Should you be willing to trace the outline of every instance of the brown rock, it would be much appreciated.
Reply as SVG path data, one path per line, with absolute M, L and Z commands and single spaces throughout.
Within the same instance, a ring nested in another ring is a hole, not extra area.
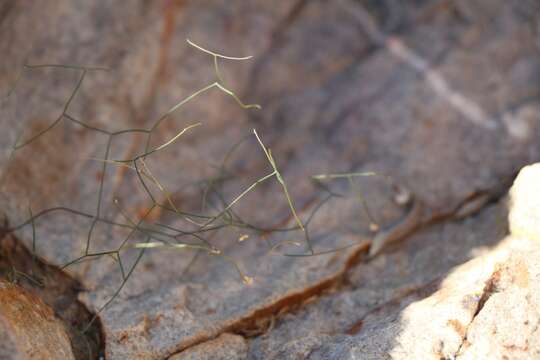
M 53 310 L 38 298 L 19 287 L 4 281 L 0 281 L 0 331 L 1 336 L 0 353 L 2 359 L 75 359 L 68 334 L 63 323 L 54 315 Z

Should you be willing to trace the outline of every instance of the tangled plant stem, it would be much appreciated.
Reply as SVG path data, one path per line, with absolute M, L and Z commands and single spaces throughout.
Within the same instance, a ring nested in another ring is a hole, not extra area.
M 226 165 L 233 153 L 245 139 L 232 146 L 225 156 L 216 176 L 202 182 L 207 185 L 203 192 L 201 213 L 188 212 L 180 209 L 174 202 L 171 195 L 147 165 L 154 154 L 174 145 L 184 134 L 203 124 L 196 123 L 184 128 L 162 144 L 152 148 L 151 143 L 156 129 L 182 106 L 212 89 L 216 89 L 233 98 L 242 109 L 261 109 L 259 105 L 245 103 L 225 85 L 219 65 L 220 61 L 246 61 L 252 56 L 240 57 L 226 56 L 206 49 L 190 40 L 186 40 L 189 45 L 212 57 L 216 81 L 196 91 L 174 105 L 148 128 L 131 128 L 118 131 L 112 131 L 86 123 L 69 114 L 69 108 L 88 73 L 92 71 L 109 71 L 105 68 L 55 64 L 24 65 L 16 79 L 15 84 L 4 99 L 12 95 L 24 71 L 35 71 L 46 68 L 55 68 L 78 71 L 80 75 L 73 91 L 64 105 L 60 116 L 43 129 L 22 139 L 22 134 L 13 145 L 12 154 L 24 147 L 28 146 L 64 121 L 70 122 L 78 126 L 106 137 L 106 144 L 102 158 L 90 158 L 101 163 L 101 175 L 98 187 L 95 213 L 91 214 L 74 208 L 64 207 L 51 207 L 34 214 L 29 206 L 29 219 L 6 230 L 6 232 L 14 232 L 28 225 L 32 225 L 32 256 L 34 262 L 37 255 L 36 242 L 36 220 L 49 213 L 64 212 L 91 220 L 81 255 L 65 263 L 61 268 L 65 269 L 81 262 L 111 257 L 117 265 L 122 279 L 113 294 L 101 305 L 83 331 L 87 331 L 96 319 L 118 296 L 130 278 L 146 251 L 159 249 L 169 251 L 190 250 L 196 253 L 181 274 L 187 273 L 201 252 L 221 258 L 233 266 L 245 284 L 252 284 L 254 279 L 244 273 L 237 261 L 212 244 L 208 239 L 223 228 L 234 228 L 266 235 L 281 232 L 301 231 L 304 237 L 307 251 L 299 254 L 280 254 L 286 256 L 305 257 L 321 255 L 343 250 L 359 244 L 352 244 L 334 249 L 316 252 L 310 238 L 308 228 L 315 215 L 330 199 L 343 196 L 330 191 L 316 204 L 305 222 L 301 220 L 289 190 L 270 149 L 266 147 L 257 131 L 253 128 L 253 134 L 273 171 L 256 180 L 228 202 L 219 189 L 223 182 L 235 178 L 236 174 L 227 172 Z M 249 193 L 261 184 L 273 178 L 277 180 L 285 197 L 287 205 L 295 225 L 286 227 L 262 227 L 251 224 L 234 212 L 234 207 Z M 133 219 L 122 206 L 120 200 L 115 198 L 113 202 L 125 223 L 103 217 L 105 175 L 110 165 L 126 168 L 134 172 L 138 182 L 151 204 L 137 220 Z M 139 134 L 146 137 L 144 151 L 136 156 L 126 159 L 111 159 L 111 148 L 116 138 L 125 134 Z M 117 247 L 103 251 L 90 251 L 95 229 L 98 223 L 129 230 Z M 151 220 L 151 213 L 160 210 L 184 221 L 190 226 L 189 230 Z M 323 174 L 312 177 L 318 181 L 346 178 L 350 181 L 351 188 L 355 188 L 353 178 L 375 174 L 371 173 L 348 173 L 344 174 Z M 278 249 L 284 245 L 301 246 L 299 241 L 284 240 L 275 244 L 268 243 L 268 254 L 278 254 Z M 139 251 L 134 261 L 128 268 L 122 258 L 122 253 L 130 249 Z M 358 188 L 355 193 L 371 223 L 375 223 Z M 210 196 L 215 196 L 219 204 L 213 206 L 217 214 L 212 215 L 208 205 Z M 129 242 L 136 234 L 143 235 L 145 242 Z M 155 187 L 164 201 L 160 202 L 150 188 Z M 241 243 L 250 237 L 244 232 L 237 240 Z M 186 237 L 197 243 L 185 242 Z

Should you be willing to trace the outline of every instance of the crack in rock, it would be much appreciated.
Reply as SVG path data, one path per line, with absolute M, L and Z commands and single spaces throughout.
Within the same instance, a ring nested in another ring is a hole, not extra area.
M 371 260 L 368 255 L 372 241 L 369 239 L 358 245 L 356 250 L 345 263 L 342 271 L 302 291 L 287 295 L 270 305 L 259 309 L 227 326 L 212 337 L 200 339 L 172 354 L 178 354 L 186 350 L 215 339 L 225 333 L 231 333 L 248 338 L 257 337 L 271 330 L 276 319 L 287 313 L 294 311 L 309 305 L 314 298 L 318 298 L 333 291 L 338 291 L 346 285 L 348 272 L 361 262 Z M 474 216 L 488 206 L 501 200 L 507 190 L 507 181 L 503 181 L 496 188 L 488 190 L 476 192 L 457 202 L 451 210 L 444 213 L 426 212 L 418 212 L 411 208 L 406 218 L 391 228 L 398 228 L 398 236 L 393 236 L 391 230 L 387 233 L 396 238 L 392 243 L 397 243 L 428 227 L 448 221 L 459 220 Z M 485 286 L 474 316 L 476 316 L 495 289 L 496 280 L 494 273 Z M 412 290 L 403 297 L 432 285 L 441 279 L 437 279 Z M 415 224 L 408 231 L 402 231 L 403 223 Z M 474 202 L 473 206 L 468 206 L 468 202 Z M 375 311 L 386 304 L 384 304 L 372 310 Z M 469 211 L 460 211 L 465 208 L 469 208 Z M 453 216 L 459 214 L 458 219 Z M 481 201 L 477 202 L 480 196 Z M 398 300 L 394 299 L 390 302 Z
M 0 279 L 6 279 L 16 284 L 51 307 L 56 315 L 64 324 L 67 330 L 73 352 L 76 359 L 96 359 L 103 354 L 104 346 L 102 330 L 98 318 L 86 333 L 82 331 L 94 315 L 78 300 L 78 294 L 82 289 L 80 283 L 56 267 L 45 263 L 42 259 L 36 257 L 12 234 L 0 234 Z
M 475 311 L 469 322 L 465 327 L 464 335 L 462 341 L 454 355 L 451 359 L 457 359 L 463 347 L 467 342 L 468 335 L 469 329 L 475 320 L 478 315 L 482 310 L 489 299 L 493 294 L 497 292 L 497 285 L 499 281 L 501 272 L 500 268 L 497 268 L 492 274 L 485 284 L 482 294 L 479 300 Z

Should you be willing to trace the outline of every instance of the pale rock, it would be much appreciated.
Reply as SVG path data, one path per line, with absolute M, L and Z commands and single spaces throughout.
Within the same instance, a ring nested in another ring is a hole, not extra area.
M 521 236 L 526 238 L 540 240 L 540 162 L 523 168 L 519 173 L 510 191 L 510 199 L 509 224 L 511 233 L 515 236 Z

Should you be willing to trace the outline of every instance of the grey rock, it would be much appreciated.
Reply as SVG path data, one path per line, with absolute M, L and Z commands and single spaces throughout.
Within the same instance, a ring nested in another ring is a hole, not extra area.
M 353 289 L 321 298 L 314 305 L 279 320 L 270 332 L 250 342 L 250 358 L 273 358 L 292 341 L 307 344 L 318 338 L 319 344 L 309 347 L 310 359 L 408 359 L 412 358 L 433 359 L 478 359 L 499 358 L 536 359 L 540 353 L 538 298 L 538 285 L 536 281 L 540 256 L 540 244 L 535 236 L 537 212 L 533 210 L 538 198 L 535 185 L 539 181 L 538 164 L 523 167 L 510 192 L 510 235 L 500 228 L 507 201 L 500 201 L 496 206 L 485 208 L 478 216 L 454 223 L 449 222 L 415 234 L 404 248 L 393 254 L 387 255 L 388 260 L 379 269 L 377 262 L 383 262 L 384 256 L 369 264 L 361 265 L 351 271 L 351 281 Z M 465 250 L 474 259 L 454 267 L 464 259 L 450 254 L 463 254 Z M 435 246 L 443 261 L 433 261 Z M 424 285 L 411 286 L 416 282 Z M 436 237 L 438 245 L 433 244 Z
M 399 358 L 428 358 L 455 354 L 461 343 L 464 329 L 474 315 L 493 264 L 484 260 L 468 260 L 483 256 L 506 235 L 505 203 L 501 202 L 495 206 L 488 207 L 476 217 L 460 221 L 449 221 L 415 233 L 404 246 L 367 263 L 360 264 L 349 271 L 348 284 L 342 291 L 324 296 L 298 312 L 284 316 L 277 320 L 271 331 L 250 341 L 250 359 L 279 358 L 288 343 L 309 343 L 318 338 L 321 344 L 310 347 L 311 358 L 357 358 L 362 359 Z
M 245 340 L 241 336 L 224 333 L 217 338 L 206 342 L 202 344 L 194 346 L 178 354 L 174 355 L 169 358 L 171 360 L 202 360 L 206 359 L 227 360 L 235 360 L 246 359 L 247 351 L 247 345 Z
M 383 47 L 366 34 L 349 8 L 359 4 L 344 0 L 345 9 L 333 2 L 216 1 L 171 3 L 165 10 L 160 4 L 142 1 L 126 3 L 58 1 L 35 7 L 15 3 L 1 18 L 0 47 L 2 51 L 0 89 L 9 89 L 26 58 L 29 64 L 51 63 L 108 66 L 112 72 L 90 71 L 68 111 L 76 119 L 114 131 L 131 127 L 147 127 L 186 95 L 214 81 L 211 60 L 183 43 L 187 36 L 209 48 L 235 55 L 254 54 L 256 61 L 224 64 L 223 73 L 228 86 L 238 91 L 244 101 L 261 103 L 263 112 L 243 111 L 228 97 L 216 91 L 197 100 L 165 122 L 154 138 L 155 145 L 166 142 L 185 126 L 202 119 L 204 126 L 193 130 L 173 146 L 153 155 L 148 165 L 184 210 L 200 211 L 201 191 L 190 183 L 216 175 L 216 169 L 231 146 L 256 127 L 274 156 L 304 221 L 323 193 L 311 183 L 310 175 L 348 171 L 375 171 L 392 176 L 426 206 L 426 219 L 447 215 L 472 195 L 496 189 L 521 166 L 540 159 L 539 124 L 522 109 L 538 104 L 539 84 L 530 80 L 539 69 L 534 18 L 524 21 L 515 2 L 498 2 L 489 8 L 497 22 L 466 22 L 451 8 L 434 13 L 429 7 L 403 5 L 410 24 Z M 193 256 L 183 252 L 148 250 L 115 301 L 101 314 L 107 358 L 162 358 L 230 331 L 279 311 L 280 300 L 297 299 L 323 285 L 330 287 L 345 271 L 357 249 L 308 258 L 296 258 L 268 255 L 269 248 L 258 232 L 249 232 L 250 240 L 237 242 L 242 233 L 231 229 L 217 233 L 211 242 L 235 259 L 253 280 L 252 286 L 243 285 L 230 262 L 204 253 L 184 278 L 180 276 Z M 95 215 L 100 179 L 105 177 L 101 216 L 117 221 L 126 222 L 111 200 L 116 197 L 135 220 L 151 205 L 133 172 L 109 165 L 105 174 L 100 173 L 103 163 L 88 158 L 104 158 L 106 137 L 65 120 L 40 139 L 14 153 L 9 161 L 9 146 L 24 128 L 24 140 L 57 119 L 81 72 L 62 69 L 34 69 L 25 72 L 12 96 L 3 102 L 2 128 L 10 128 L 0 136 L 1 206 L 12 226 L 27 220 L 29 202 L 34 213 L 52 206 L 67 206 Z M 348 194 L 325 205 L 309 225 L 317 252 L 371 239 L 368 220 L 345 182 L 329 182 L 332 189 Z M 37 219 L 37 253 L 51 263 L 61 265 L 83 254 L 92 220 L 58 212 Z M 92 311 L 98 311 L 113 295 L 123 280 L 117 260 L 104 256 L 65 269 L 82 282 L 88 292 L 80 297 Z M 276 179 L 258 188 L 234 207 L 238 214 L 261 226 L 294 225 Z M 221 187 L 229 202 L 256 179 L 272 171 L 254 138 L 241 144 L 227 168 L 238 176 Z M 406 209 L 393 203 L 392 188 L 379 179 L 371 178 L 359 182 L 377 222 L 385 229 L 404 216 Z M 93 231 L 89 250 L 99 252 L 117 248 L 127 234 L 126 230 L 99 223 Z M 144 138 L 128 134 L 116 137 L 110 153 L 112 159 L 125 159 L 144 150 Z M 392 49 L 391 44 L 409 47 L 425 60 L 432 72 L 421 74 L 418 67 L 407 65 Z M 384 255 L 358 268 L 374 273 L 394 258 Z M 185 222 L 155 211 L 150 220 L 185 227 Z M 133 265 L 140 251 L 131 248 L 120 254 L 126 270 Z M 272 234 L 270 243 L 303 239 L 301 233 Z M 426 241 L 425 265 L 438 258 L 435 241 Z M 31 248 L 32 231 L 28 225 L 16 234 Z M 462 262 L 468 255 L 456 247 L 454 256 Z M 290 343 L 287 348 L 306 353 L 300 343 Z M 128 244 L 145 241 L 139 233 Z M 287 244 L 279 251 L 300 251 Z M 463 311 L 462 322 L 472 315 Z
M 431 359 L 446 359 L 465 358 L 469 359 L 501 357 L 531 359 L 538 357 L 538 340 L 536 332 L 537 316 L 536 306 L 533 299 L 537 297 L 535 287 L 525 283 L 536 267 L 538 250 L 538 244 L 534 242 L 525 243 L 524 239 L 510 237 L 506 239 L 493 250 L 454 269 L 440 284 L 437 290 L 425 298 L 407 304 L 406 299 L 399 300 L 407 306 L 382 309 L 391 315 L 379 316 L 371 326 L 368 319 L 360 331 L 353 335 L 336 335 L 322 346 L 313 350 L 311 358 L 316 359 L 334 358 L 339 359 L 372 359 L 381 358 L 404 359 L 414 358 Z

